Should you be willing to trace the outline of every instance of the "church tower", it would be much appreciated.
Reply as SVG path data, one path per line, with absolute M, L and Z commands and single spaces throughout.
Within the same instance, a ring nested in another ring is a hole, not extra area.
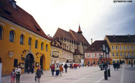
M 79 24 L 79 28 L 77 33 L 82 34 L 82 32 Z

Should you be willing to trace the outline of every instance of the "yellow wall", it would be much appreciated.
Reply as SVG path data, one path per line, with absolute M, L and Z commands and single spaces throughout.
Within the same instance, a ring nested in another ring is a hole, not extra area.
M 23 55 L 23 57 L 25 57 L 30 53 L 33 54 L 34 58 L 35 58 L 35 62 L 40 62 L 40 56 L 43 55 L 45 60 L 44 60 L 43 64 L 44 63 L 43 69 L 45 70 L 49 70 L 50 60 L 50 54 L 51 50 L 50 41 L 45 38 L 42 37 L 32 32 L 27 30 L 22 27 L 15 24 L 2 18 L 0 18 L 0 24 L 3 28 L 3 37 L 4 38 L 0 39 L 0 57 L 2 60 L 2 75 L 9 75 L 13 68 L 14 64 L 14 59 L 18 59 L 18 64 L 21 63 L 25 63 L 25 61 L 21 59 L 21 55 Z M 12 29 L 15 33 L 15 42 L 10 42 L 9 39 L 9 34 Z M 23 34 L 24 36 L 24 45 L 21 45 L 20 42 L 20 35 Z M 28 40 L 30 36 L 32 38 L 31 51 L 29 52 L 30 48 L 30 45 L 28 45 Z M 36 50 L 35 47 L 35 40 L 38 40 L 38 47 Z M 13 57 L 9 57 L 9 51 L 12 51 L 13 53 Z M 41 45 L 42 41 L 44 43 L 43 50 L 41 50 Z M 46 51 L 46 45 L 48 45 L 48 51 Z M 29 50 L 27 51 L 23 53 L 24 50 Z M 24 69 L 22 69 L 22 72 L 24 72 Z M 39 54 L 36 55 L 37 51 Z M 12 27 L 14 28 L 9 28 Z M 36 71 L 36 68 L 35 69 Z
M 128 56 L 128 52 L 129 52 L 131 57 L 133 52 L 135 57 L 135 43 L 129 43 L 131 42 L 127 43 L 129 42 L 125 43 L 120 42 L 118 43 L 112 43 L 107 39 L 109 38 L 105 37 L 105 40 L 107 40 L 107 42 L 109 45 L 111 52 L 110 51 L 112 60 L 125 60 L 128 65 L 128 61 L 125 59 L 124 58 L 124 54 L 125 52 L 127 57 Z M 118 57 L 117 58 L 116 53 L 118 53 Z M 122 53 L 122 57 L 121 58 L 120 53 Z M 127 46 L 129 46 L 129 49 L 127 49 Z M 133 46 L 133 49 L 131 49 L 131 46 Z M 112 56 L 112 53 L 114 53 L 114 56 Z M 113 45 L 114 49 L 112 49 L 112 47 Z M 117 45 L 118 49 L 116 49 L 116 47 Z M 121 45 L 122 49 L 120 49 L 120 47 Z M 124 48 L 125 45 L 125 50 Z

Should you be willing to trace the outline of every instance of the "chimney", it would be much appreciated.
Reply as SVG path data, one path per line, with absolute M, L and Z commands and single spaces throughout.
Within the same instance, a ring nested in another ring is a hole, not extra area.
M 91 37 L 91 45 L 93 43 L 93 39 Z

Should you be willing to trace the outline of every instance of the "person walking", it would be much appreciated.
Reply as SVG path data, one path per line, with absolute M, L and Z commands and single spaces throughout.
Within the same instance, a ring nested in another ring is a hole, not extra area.
M 20 83 L 21 70 L 20 66 L 18 65 L 19 66 L 15 69 L 16 75 L 16 83 Z
M 67 73 L 67 70 L 68 66 L 66 62 L 64 66 L 65 70 L 65 73 Z
M 38 78 L 38 82 L 40 83 L 41 74 L 43 74 L 43 72 L 41 68 L 41 67 L 40 65 L 36 72 L 36 77 Z
M 32 64 L 31 71 L 33 75 L 34 72 L 34 64 Z
M 59 69 L 60 76 L 62 76 L 63 68 L 61 64 L 59 67 L 60 71 Z
M 30 71 L 30 67 L 28 67 L 28 71 L 27 71 L 29 75 Z
M 51 67 L 52 76 L 54 76 L 55 66 L 56 65 L 52 64 Z
M 59 74 L 59 64 L 57 62 L 55 68 L 56 72 L 56 76 L 60 75 Z
M 133 67 L 133 63 L 131 61 L 131 67 Z
M 14 68 L 11 73 L 11 83 L 15 83 L 16 74 Z
M 116 69 L 116 64 L 117 63 L 113 62 L 114 72 Z
M 119 67 L 119 63 L 117 61 L 116 66 L 117 71 Z

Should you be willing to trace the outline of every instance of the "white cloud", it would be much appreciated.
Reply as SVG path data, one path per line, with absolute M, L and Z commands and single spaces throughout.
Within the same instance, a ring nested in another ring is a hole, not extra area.
M 34 17 L 46 34 L 50 34 L 52 36 L 54 35 L 58 27 L 68 31 L 69 29 L 69 28 L 75 31 L 78 31 L 78 27 L 80 23 L 80 25 L 84 35 L 89 42 L 90 40 L 90 38 L 94 38 L 94 40 L 99 39 L 103 39 L 107 32 L 106 29 L 110 29 L 107 27 L 110 27 L 118 25 L 118 26 L 126 21 L 126 19 L 118 22 L 108 23 L 113 18 L 111 18 L 116 16 L 116 13 L 120 12 L 120 10 L 124 7 L 134 3 L 113 3 L 113 0 L 16 0 L 18 5 L 30 13 Z M 110 31 L 108 30 L 108 32 L 112 32 Z M 100 33 L 98 32 L 103 31 Z M 130 19 L 128 18 L 127 18 L 128 20 Z M 123 13 L 122 11 L 121 14 Z M 107 20 L 108 22 L 106 22 Z

